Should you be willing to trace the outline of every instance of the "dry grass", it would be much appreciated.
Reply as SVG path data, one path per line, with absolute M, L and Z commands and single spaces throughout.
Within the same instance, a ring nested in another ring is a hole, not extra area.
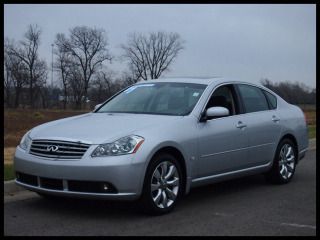
M 309 125 L 316 125 L 316 105 L 306 104 L 304 105 L 299 105 L 299 106 L 303 111 L 306 117 L 307 123 Z
M 316 125 L 316 111 L 312 111 L 311 109 L 311 111 L 307 110 L 308 111 L 304 111 L 307 121 L 307 124 L 310 125 Z
M 15 147 L 6 147 L 8 148 L 4 148 L 4 164 L 12 164 L 13 160 L 13 158 L 15 151 Z
M 77 115 L 85 113 L 85 111 L 77 111 L 45 110 L 40 110 L 18 109 L 19 110 L 13 109 L 6 109 L 4 112 L 4 147 L 16 147 L 19 143 L 23 135 L 30 129 L 40 124 L 59 119 L 63 118 Z

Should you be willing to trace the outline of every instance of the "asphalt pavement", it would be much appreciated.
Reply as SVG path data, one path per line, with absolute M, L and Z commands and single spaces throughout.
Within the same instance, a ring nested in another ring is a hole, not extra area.
M 192 189 L 182 200 L 172 213 L 162 216 L 153 217 L 142 214 L 135 203 L 125 202 L 107 202 L 103 201 L 66 199 L 54 201 L 43 199 L 36 194 L 28 191 L 24 191 L 14 195 L 4 197 L 4 235 L 11 235 L 93 235 L 97 236 L 106 235 L 155 235 L 196 235 L 227 236 L 259 235 L 278 236 L 284 235 L 299 236 L 316 235 L 316 150 L 308 151 L 305 158 L 298 164 L 294 178 L 288 185 L 272 185 L 266 182 L 262 175 L 252 176 Z

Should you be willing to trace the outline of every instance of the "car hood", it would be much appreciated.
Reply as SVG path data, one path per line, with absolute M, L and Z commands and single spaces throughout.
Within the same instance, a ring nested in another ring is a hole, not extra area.
M 120 138 L 134 133 L 140 129 L 145 129 L 151 127 L 158 127 L 161 125 L 167 124 L 182 118 L 182 116 L 172 116 L 156 115 L 138 114 L 110 113 L 89 113 L 54 121 L 46 123 L 32 129 L 30 136 L 33 139 L 47 139 L 71 141 L 78 141 L 91 144 L 99 144 L 116 140 Z

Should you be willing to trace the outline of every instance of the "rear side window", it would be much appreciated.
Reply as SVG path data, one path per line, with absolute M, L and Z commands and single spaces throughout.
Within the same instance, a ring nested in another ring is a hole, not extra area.
M 267 101 L 266 97 L 263 93 L 262 90 L 256 87 L 251 86 L 242 84 L 239 84 L 238 86 L 241 96 L 242 97 L 244 106 L 247 113 L 260 111 L 269 110 L 268 102 Z
M 268 100 L 270 105 L 270 109 L 276 109 L 277 107 L 277 98 L 272 94 L 266 91 L 264 91 L 265 94 Z

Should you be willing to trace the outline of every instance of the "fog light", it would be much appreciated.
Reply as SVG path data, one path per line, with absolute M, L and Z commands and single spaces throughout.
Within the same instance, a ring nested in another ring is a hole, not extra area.
M 108 185 L 107 184 L 103 184 L 103 190 L 108 191 L 109 189 Z

